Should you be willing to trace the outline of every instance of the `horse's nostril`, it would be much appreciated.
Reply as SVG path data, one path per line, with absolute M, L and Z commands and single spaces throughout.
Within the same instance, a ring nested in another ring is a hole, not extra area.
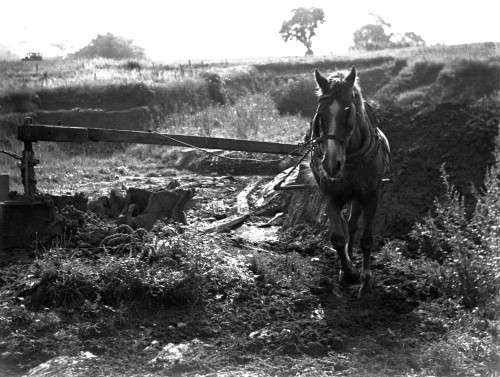
M 337 171 L 339 171 L 341 169 L 341 165 L 342 166 L 340 161 L 337 161 L 336 170 Z

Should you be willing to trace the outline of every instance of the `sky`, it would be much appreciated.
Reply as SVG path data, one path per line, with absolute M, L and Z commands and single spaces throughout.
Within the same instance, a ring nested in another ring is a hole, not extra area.
M 421 36 L 428 45 L 440 44 L 456 44 L 495 41 L 500 41 L 497 0 L 452 1 L 428 0 L 399 1 L 389 0 L 357 0 L 353 1 L 325 0 L 231 0 L 79 0 L 24 0 L 20 1 L 0 0 L 0 46 L 22 57 L 28 52 L 41 52 L 45 57 L 62 56 L 86 46 L 99 34 L 110 33 L 133 40 L 134 44 L 145 48 L 147 57 L 155 61 L 242 59 L 262 57 L 303 56 L 305 51 L 304 46 L 295 41 L 284 42 L 279 32 L 282 23 L 291 17 L 291 10 L 298 7 L 318 7 L 325 11 L 325 23 L 319 26 L 312 45 L 315 55 L 340 55 L 348 51 L 355 30 L 375 19 L 368 13 L 376 13 L 392 25 L 392 33 L 412 31 Z

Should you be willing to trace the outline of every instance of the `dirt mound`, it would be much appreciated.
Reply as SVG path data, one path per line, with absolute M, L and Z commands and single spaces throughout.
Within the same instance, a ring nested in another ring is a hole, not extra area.
M 464 59 L 450 63 L 442 70 L 434 81 L 427 95 L 427 101 L 437 103 L 453 100 L 459 102 L 470 101 L 474 101 L 485 96 L 489 96 L 500 90 L 500 62 L 496 60 L 485 61 L 469 60 Z
M 492 152 L 495 148 L 495 139 L 498 135 L 499 107 L 493 103 L 469 105 L 462 103 L 444 103 L 430 109 L 422 110 L 414 108 L 388 107 L 378 110 L 381 127 L 391 143 L 393 163 L 394 182 L 387 185 L 381 208 L 382 229 L 394 236 L 407 234 L 414 221 L 422 217 L 432 208 L 433 200 L 443 194 L 445 188 L 441 175 L 441 168 L 443 164 L 452 184 L 464 195 L 466 200 L 472 200 L 471 192 L 473 187 L 482 188 L 487 168 L 495 162 Z
M 60 124 L 64 126 L 74 127 L 97 128 L 117 129 L 143 131 L 154 127 L 155 123 L 155 118 L 150 107 L 139 107 L 125 110 L 115 111 L 105 111 L 101 109 L 81 109 L 50 111 L 38 111 L 33 114 L 36 123 L 50 125 L 55 125 Z
M 387 86 L 392 82 L 395 77 L 399 77 L 398 75 L 402 69 L 407 66 L 407 61 L 403 59 L 402 60 L 398 60 L 379 66 L 368 68 L 362 70 L 361 87 L 364 95 L 368 98 L 372 98 L 378 91 Z
M 21 113 L 29 112 L 34 111 L 41 108 L 42 104 L 40 97 L 35 93 L 31 91 L 27 90 L 21 90 L 23 91 L 14 92 L 0 97 L 0 114 Z
M 499 78 L 500 64 L 497 60 L 468 60 L 465 59 L 447 62 L 427 60 L 416 61 L 404 69 L 384 86 L 374 94 L 373 99 L 387 107 L 396 102 L 400 105 L 426 105 L 447 102 L 465 102 L 474 101 L 482 97 L 494 95 L 500 90 L 500 82 Z M 370 72 L 366 72 L 366 76 L 370 77 Z
M 138 107 L 149 106 L 154 102 L 155 93 L 144 84 L 138 84 L 134 85 L 114 85 L 86 87 L 62 87 L 51 89 L 43 89 L 37 92 L 41 105 L 41 109 L 50 111 L 59 110 L 71 110 L 75 108 L 100 109 L 111 111 L 114 110 L 125 110 Z
M 422 100 L 429 90 L 429 86 L 433 84 L 439 73 L 444 68 L 444 63 L 428 61 L 418 61 L 401 70 L 401 72 L 391 80 L 377 92 L 374 95 L 373 99 L 385 105 L 396 102 L 401 103 L 410 103 L 416 100 Z

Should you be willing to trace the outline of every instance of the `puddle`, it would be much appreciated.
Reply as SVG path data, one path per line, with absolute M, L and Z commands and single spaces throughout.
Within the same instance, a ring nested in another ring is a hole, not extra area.
M 255 226 L 245 224 L 238 228 L 234 230 L 234 234 L 251 242 L 273 242 L 278 241 L 278 232 L 281 226 L 273 226 L 264 228 L 260 228 Z

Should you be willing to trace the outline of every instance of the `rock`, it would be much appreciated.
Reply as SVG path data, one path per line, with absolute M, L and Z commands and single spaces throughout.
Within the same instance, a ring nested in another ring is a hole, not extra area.
M 77 356 L 62 356 L 56 357 L 45 362 L 30 370 L 25 376 L 29 377 L 42 376 L 47 377 L 68 376 L 75 375 L 74 372 L 82 367 L 86 360 L 96 358 L 96 356 L 87 351 L 83 351 Z
M 88 205 L 88 210 L 94 213 L 100 217 L 103 218 L 107 216 L 108 209 L 107 208 L 109 205 L 109 201 L 108 197 L 104 196 L 89 202 Z
M 96 214 L 103 219 L 105 217 L 110 218 L 117 218 L 120 214 L 121 210 L 124 206 L 125 202 L 125 198 L 121 192 L 113 188 L 110 193 L 109 197 L 105 196 L 99 197 L 99 198 L 88 203 L 88 210 Z
M 306 300 L 302 299 L 298 299 L 293 302 L 296 311 L 300 312 L 304 311 L 308 309 L 308 304 Z
M 305 353 L 312 356 L 324 356 L 328 354 L 328 348 L 320 343 L 318 342 L 309 342 L 304 349 L 304 353 Z
M 295 343 L 288 343 L 283 346 L 283 351 L 285 354 L 292 355 L 298 355 L 302 353 L 298 347 Z
M 347 364 L 343 363 L 338 363 L 334 364 L 334 370 L 338 372 L 347 370 L 350 367 Z
M 66 206 L 71 205 L 80 211 L 85 212 L 87 211 L 88 199 L 83 192 L 73 196 L 67 195 L 57 196 L 59 195 L 49 195 L 53 201 L 56 208 L 61 209 Z
M 125 204 L 117 220 L 117 224 L 126 224 L 135 229 L 142 228 L 150 230 L 158 220 L 168 218 L 175 222 L 186 224 L 187 222 L 185 211 L 186 206 L 195 194 L 194 188 L 187 189 L 177 188 L 153 192 L 144 189 L 128 188 L 125 200 Z M 178 186 L 178 182 L 174 182 L 170 187 L 174 187 Z
M 125 214 L 128 210 L 128 209 L 131 204 L 135 204 L 136 208 L 137 214 L 140 213 L 147 207 L 149 198 L 151 191 L 145 189 L 137 188 L 129 188 L 126 192 L 125 202 L 123 208 L 122 206 L 121 214 Z
M 108 202 L 108 209 L 109 207 L 108 216 L 110 218 L 114 218 L 118 217 L 125 203 L 125 199 L 122 193 L 116 189 L 112 189 L 110 193 L 109 199 Z
M 170 362 L 177 361 L 182 359 L 184 354 L 188 353 L 191 350 L 188 344 L 183 343 L 176 345 L 172 343 L 169 343 L 159 352 L 154 361 L 165 361 Z

